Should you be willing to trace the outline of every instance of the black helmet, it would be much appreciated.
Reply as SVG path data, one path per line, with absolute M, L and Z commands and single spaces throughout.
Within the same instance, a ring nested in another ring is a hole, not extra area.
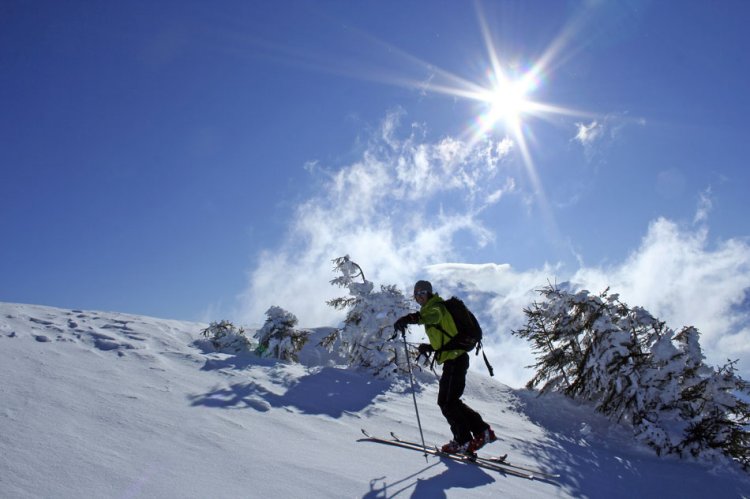
M 417 296 L 419 294 L 426 294 L 431 295 L 433 292 L 432 286 L 430 282 L 425 280 L 418 280 L 414 286 L 414 296 Z

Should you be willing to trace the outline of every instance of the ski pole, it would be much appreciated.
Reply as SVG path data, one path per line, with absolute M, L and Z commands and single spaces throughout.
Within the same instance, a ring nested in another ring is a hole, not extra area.
M 426 460 L 428 455 L 426 451 L 426 447 L 423 434 L 417 403 L 416 399 L 416 395 L 413 376 L 408 350 L 408 346 L 406 340 L 405 334 L 405 330 L 402 330 L 402 334 L 404 342 L 405 349 L 405 353 L 409 372 L 413 398 L 415 409 L 418 426 L 422 443 L 423 448 L 425 451 L 424 455 Z

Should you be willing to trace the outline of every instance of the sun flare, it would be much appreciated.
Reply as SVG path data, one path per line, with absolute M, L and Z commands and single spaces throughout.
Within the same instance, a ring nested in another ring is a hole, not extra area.
M 501 122 L 514 129 L 519 126 L 523 115 L 531 111 L 533 104 L 529 98 L 536 86 L 536 81 L 529 77 L 524 77 L 517 80 L 503 78 L 490 89 L 486 91 L 482 97 L 487 106 L 487 111 L 479 117 L 484 129 L 490 128 Z
M 471 70 L 471 76 L 462 75 L 421 59 L 392 45 L 376 40 L 391 55 L 396 55 L 412 70 L 419 69 L 417 78 L 377 71 L 377 77 L 380 81 L 417 90 L 422 95 L 437 94 L 470 103 L 472 112 L 461 137 L 469 148 L 484 140 L 497 140 L 504 144 L 510 144 L 519 156 L 541 210 L 550 221 L 550 226 L 554 228 L 554 221 L 531 150 L 540 145 L 539 138 L 541 134 L 534 131 L 540 120 L 559 126 L 561 116 L 596 118 L 594 114 L 543 101 L 545 95 L 549 95 L 553 72 L 572 56 L 564 51 L 580 25 L 576 22 L 564 26 L 560 33 L 541 54 L 529 59 L 498 44 L 479 3 L 476 3 L 480 32 L 485 43 L 486 55 L 479 56 L 473 66 L 464 66 L 462 72 Z

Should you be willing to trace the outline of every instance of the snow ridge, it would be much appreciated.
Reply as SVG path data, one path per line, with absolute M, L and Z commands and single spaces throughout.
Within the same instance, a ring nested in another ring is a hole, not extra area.
M 199 333 L 207 325 L 121 314 L 0 303 L 0 496 L 9 498 L 152 497 L 498 497 L 750 497 L 750 483 L 744 474 L 732 469 L 712 469 L 673 458 L 656 458 L 649 449 L 634 444 L 628 429 L 613 425 L 590 408 L 557 395 L 538 397 L 535 392 L 511 389 L 482 374 L 470 372 L 465 396 L 490 422 L 501 440 L 485 449 L 489 453 L 508 453 L 514 462 L 562 473 L 555 482 L 528 481 L 463 464 L 357 441 L 362 427 L 382 436 L 392 431 L 413 441 L 417 436 L 410 388 L 407 378 L 378 379 L 363 371 L 341 368 L 336 357 L 317 353 L 312 337 L 296 363 L 281 362 L 247 353 L 217 353 Z M 448 429 L 435 403 L 437 388 L 433 373 L 417 372 L 419 408 L 427 442 L 437 444 L 448 440 Z M 312 330 L 311 335 L 321 338 L 331 330 Z

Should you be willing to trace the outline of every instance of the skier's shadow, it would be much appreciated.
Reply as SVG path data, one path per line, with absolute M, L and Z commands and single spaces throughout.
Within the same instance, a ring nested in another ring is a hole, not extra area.
M 417 479 L 416 485 L 411 497 L 416 498 L 442 498 L 447 497 L 446 491 L 453 488 L 466 489 L 470 489 L 480 487 L 494 482 L 495 478 L 488 472 L 479 467 L 472 464 L 461 463 L 448 459 L 442 459 L 441 462 L 448 468 L 438 475 L 425 479 Z
M 468 489 L 480 487 L 494 482 L 495 478 L 491 474 L 480 468 L 471 464 L 461 463 L 448 459 L 441 459 L 436 461 L 418 472 L 394 482 L 390 483 L 386 482 L 385 477 L 371 480 L 369 492 L 363 496 L 363 499 L 385 499 L 395 497 L 413 486 L 412 498 L 425 498 L 434 499 L 447 497 L 446 491 L 453 488 Z M 423 479 L 418 477 L 428 470 L 439 465 L 445 465 L 448 469 L 437 475 Z M 412 478 L 417 480 L 411 482 Z

